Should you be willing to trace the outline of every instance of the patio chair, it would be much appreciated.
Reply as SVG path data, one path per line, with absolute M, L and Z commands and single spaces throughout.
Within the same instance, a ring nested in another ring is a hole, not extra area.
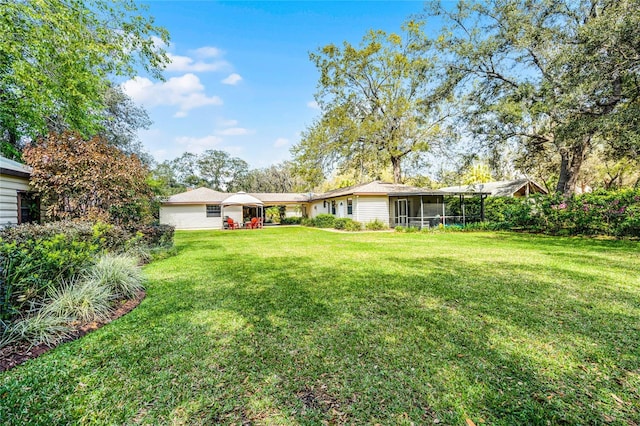
M 261 218 L 257 218 L 257 220 L 254 229 L 258 229 L 256 228 L 262 229 L 263 227 L 263 219 Z
M 248 224 L 249 229 L 256 229 L 257 227 L 258 222 L 258 218 L 254 216 Z
M 228 228 L 233 230 L 234 229 L 239 229 L 239 224 L 232 219 L 233 218 L 228 218 L 227 220 Z

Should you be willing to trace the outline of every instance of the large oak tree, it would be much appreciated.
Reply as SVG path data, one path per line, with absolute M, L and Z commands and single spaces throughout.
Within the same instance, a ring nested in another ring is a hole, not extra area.
M 470 102 L 466 117 L 477 138 L 483 138 L 489 146 L 514 141 L 519 144 L 521 156 L 544 158 L 551 152 L 555 161 L 558 179 L 556 191 L 568 195 L 574 192 L 582 166 L 595 144 L 605 144 L 613 156 L 638 155 L 638 113 L 640 109 L 640 2 L 636 0 L 539 0 L 490 0 L 485 2 L 460 1 L 456 5 L 433 3 L 428 9 L 430 15 L 436 15 L 445 21 L 445 27 L 438 39 L 438 49 L 447 61 L 447 72 L 451 82 L 457 84 L 459 91 Z
M 449 92 L 438 87 L 438 70 L 434 58 L 424 54 L 431 42 L 423 34 L 422 23 L 410 22 L 404 26 L 402 35 L 372 30 L 364 37 L 359 47 L 346 42 L 340 47 L 330 43 L 309 56 L 320 72 L 316 99 L 322 111 L 321 117 L 303 133 L 301 142 L 292 149 L 299 170 L 306 170 L 308 180 L 318 183 L 318 178 L 332 171 L 360 170 L 361 175 L 371 175 L 383 168 L 392 168 L 395 183 L 402 181 L 402 164 L 428 150 L 431 143 L 438 142 L 443 138 L 443 129 L 448 113 L 442 102 Z

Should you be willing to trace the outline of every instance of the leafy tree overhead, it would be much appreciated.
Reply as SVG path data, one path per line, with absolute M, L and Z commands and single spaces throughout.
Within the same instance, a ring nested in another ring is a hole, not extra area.
M 449 114 L 443 103 L 449 93 L 448 87 L 438 85 L 438 69 L 434 57 L 425 54 L 430 45 L 422 30 L 422 23 L 410 22 L 403 27 L 403 35 L 389 34 L 382 31 L 371 31 L 364 38 L 359 48 L 346 42 L 340 47 L 330 44 L 309 55 L 320 72 L 316 99 L 322 110 L 322 116 L 303 133 L 301 142 L 291 150 L 300 169 L 309 171 L 309 180 L 332 171 L 362 170 L 362 175 L 371 175 L 381 168 L 392 167 L 394 182 L 402 181 L 402 166 L 404 162 L 428 150 L 431 144 L 444 138 L 444 124 Z
M 168 42 L 167 31 L 153 23 L 153 19 L 140 15 L 141 7 L 133 0 L 28 0 L 0 0 L 0 95 L 0 128 L 2 138 L 13 146 L 19 146 L 22 137 L 36 138 L 61 125 L 86 135 L 95 134 L 102 129 L 109 105 L 108 92 L 109 86 L 108 79 L 113 76 L 132 76 L 139 65 L 155 77 L 161 78 L 160 72 L 169 59 L 154 41 L 154 37 Z
M 152 194 L 146 180 L 148 170 L 135 155 L 126 155 L 99 136 L 85 141 L 78 133 L 66 132 L 61 134 L 50 134 L 45 138 L 40 139 L 37 144 L 27 145 L 23 154 L 25 160 L 33 169 L 31 177 L 31 186 L 40 194 L 45 220 L 78 219 L 101 220 L 123 225 L 151 221 L 150 205 Z
M 437 44 L 442 56 L 447 59 L 447 75 L 471 103 L 466 116 L 476 136 L 483 138 L 489 146 L 515 141 L 519 144 L 521 155 L 539 157 L 541 151 L 553 153 L 558 177 L 556 191 L 568 195 L 575 191 L 582 165 L 596 144 L 605 144 L 618 156 L 637 155 L 639 143 L 637 118 L 640 106 L 640 0 L 600 0 L 580 1 L 558 0 L 533 1 L 517 0 L 490 0 L 485 2 L 460 1 L 454 8 L 435 2 L 429 6 L 428 13 L 444 19 L 445 25 Z

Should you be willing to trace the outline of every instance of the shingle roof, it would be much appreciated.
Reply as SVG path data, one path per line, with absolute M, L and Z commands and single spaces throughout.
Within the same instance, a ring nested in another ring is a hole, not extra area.
M 309 194 L 299 193 L 249 193 L 260 200 L 264 203 L 271 203 L 275 202 L 284 203 L 294 203 L 309 202 Z
M 447 192 L 484 192 L 489 193 L 493 196 L 512 196 L 529 183 L 535 190 L 535 192 L 546 193 L 548 192 L 538 184 L 528 179 L 524 178 L 520 179 L 505 181 L 500 181 L 448 187 L 444 188 L 440 188 L 440 191 Z
M 32 168 L 28 166 L 1 156 L 0 157 L 0 173 L 8 175 L 19 176 L 28 178 L 31 174 Z
M 344 196 L 349 195 L 407 195 L 411 194 L 416 195 L 437 195 L 442 193 L 437 190 L 433 190 L 406 185 L 379 181 L 374 181 L 343 188 L 316 195 L 312 199 L 324 199 Z
M 217 204 L 221 203 L 224 199 L 228 198 L 230 194 L 212 190 L 213 189 L 202 187 L 196 189 L 174 195 L 168 198 L 165 204 L 207 204 L 205 203 Z

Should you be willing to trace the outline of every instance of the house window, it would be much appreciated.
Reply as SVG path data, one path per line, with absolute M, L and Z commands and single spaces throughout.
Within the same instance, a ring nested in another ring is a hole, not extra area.
M 336 213 L 336 203 L 335 201 L 331 201 L 331 214 L 335 215 Z
M 206 216 L 209 217 L 221 217 L 221 206 L 219 205 L 207 205 L 206 208 Z
M 352 215 L 353 213 L 353 200 L 350 198 L 348 198 L 347 201 L 347 213 L 348 215 Z

